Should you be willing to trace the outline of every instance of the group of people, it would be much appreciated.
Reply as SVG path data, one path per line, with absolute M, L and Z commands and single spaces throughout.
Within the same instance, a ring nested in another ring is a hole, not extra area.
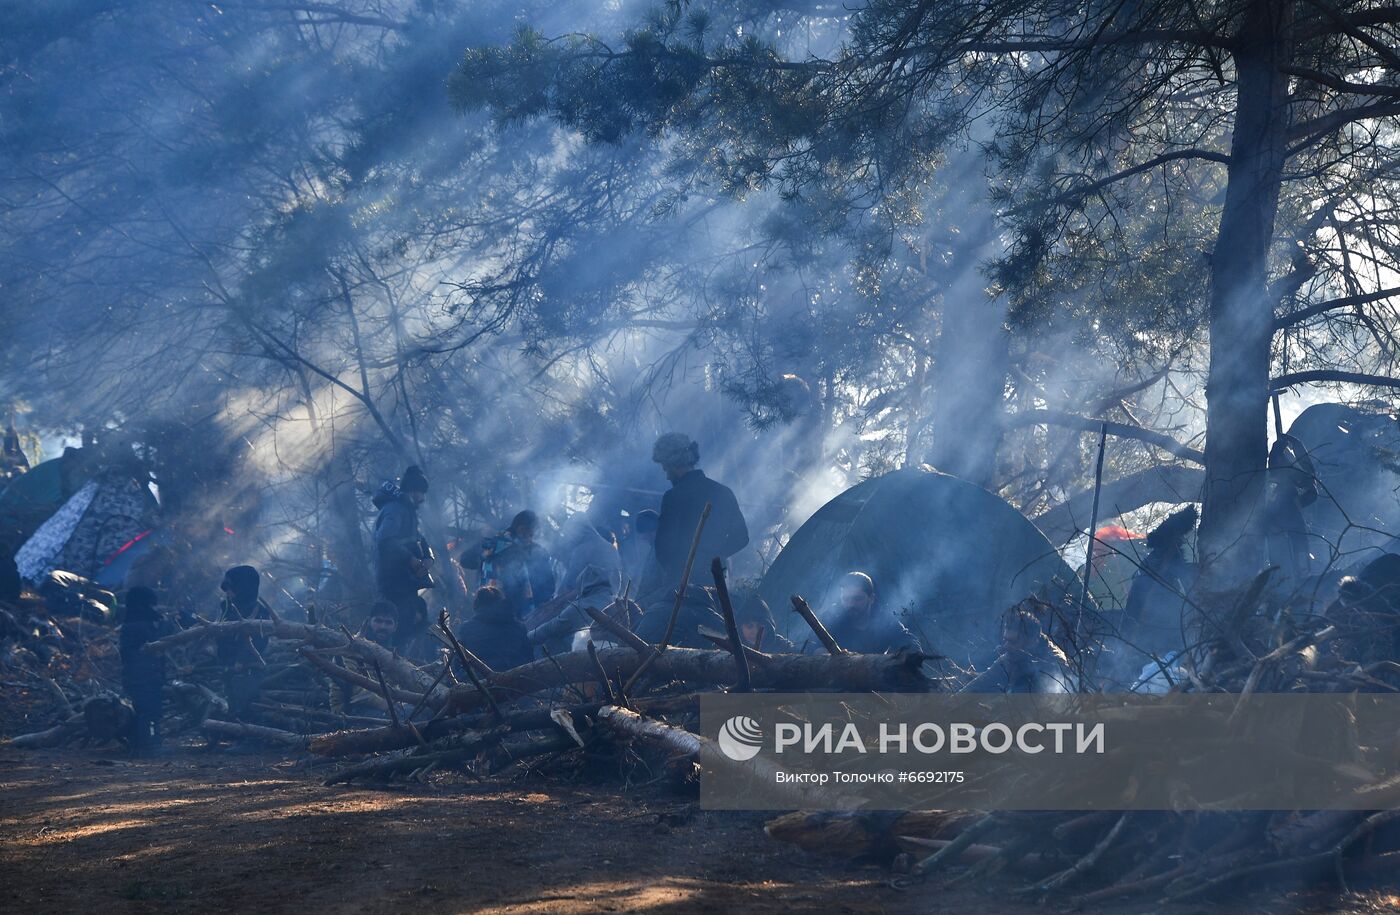
M 509 668 L 549 653 L 568 652 L 591 640 L 600 645 L 613 643 L 616 637 L 595 623 L 594 613 L 608 612 L 649 642 L 662 640 L 678 597 L 681 606 L 670 644 L 705 647 L 699 628 L 724 629 L 713 591 L 699 583 L 712 558 L 727 560 L 749 543 L 747 523 L 733 491 L 701 470 L 699 446 L 688 435 L 670 432 L 657 439 L 651 456 L 671 484 L 656 509 L 637 511 L 624 538 L 580 512 L 564 521 L 548 550 L 541 541 L 541 520 L 533 510 L 519 511 L 507 527 L 453 556 L 465 580 L 477 580 L 471 616 L 457 630 L 459 641 L 494 669 Z M 375 498 L 379 512 L 374 529 L 379 597 L 376 611 L 394 631 L 390 644 L 405 655 L 420 656 L 427 648 L 428 613 L 421 592 L 432 585 L 433 559 L 419 528 L 418 513 L 430 486 L 420 469 L 413 465 Z M 886 651 L 918 644 L 894 616 L 879 607 L 872 578 L 856 570 L 840 581 L 838 606 L 829 613 L 828 628 L 843 646 L 858 651 Z M 735 587 L 735 614 L 745 642 L 765 650 L 798 650 L 779 634 L 770 609 L 751 587 Z M 696 559 L 689 586 L 677 595 L 693 545 Z
M 688 436 L 672 432 L 657 439 L 652 456 L 671 484 L 657 508 L 637 512 L 625 542 L 581 513 L 567 519 L 552 538 L 552 551 L 541 542 L 542 522 L 536 512 L 520 510 L 504 529 L 450 557 L 464 575 L 476 579 L 471 615 L 454 632 L 460 643 L 494 670 L 510 669 L 546 655 L 578 649 L 591 640 L 600 646 L 616 643 L 615 634 L 595 623 L 595 614 L 606 613 L 652 644 L 666 638 L 673 610 L 680 606 L 669 644 L 686 647 L 711 647 L 699 630 L 725 630 L 714 590 L 699 583 L 712 558 L 727 560 L 749 543 L 747 524 L 734 492 L 699 469 L 699 447 Z M 429 607 L 422 593 L 438 586 L 438 574 L 458 574 L 449 566 L 441 569 L 420 528 L 419 511 L 431 487 L 420 467 L 412 466 L 375 494 L 374 552 L 377 592 L 358 635 L 417 661 L 430 658 Z M 149 643 L 177 630 L 179 624 L 160 613 L 157 583 L 131 585 L 126 591 L 120 640 L 124 687 L 136 713 L 132 747 L 140 753 L 160 746 L 161 693 L 167 679 L 164 656 L 144 650 Z M 851 571 L 837 581 L 834 605 L 821 613 L 826 628 L 842 647 L 861 653 L 919 648 L 913 635 L 879 603 L 874 580 L 865 572 Z M 231 718 L 243 718 L 259 694 L 268 639 L 263 635 L 242 633 L 218 638 L 215 649 Z M 768 605 L 753 587 L 736 583 L 732 597 L 740 638 L 752 648 L 770 652 L 823 651 L 821 644 L 810 637 L 795 645 L 783 637 Z M 250 565 L 229 567 L 222 579 L 220 621 L 272 619 L 274 615 L 260 595 L 261 573 Z M 347 710 L 354 692 L 340 684 L 332 687 L 331 707 Z M 679 589 L 694 544 L 695 573 L 683 591 Z
M 124 615 L 119 637 L 123 688 L 132 705 L 134 719 L 129 741 L 134 752 L 141 754 L 156 751 L 161 743 L 162 698 L 167 678 L 165 655 L 144 650 L 148 644 L 175 632 L 179 624 L 159 611 L 159 594 L 155 587 L 139 585 L 128 588 L 124 596 Z M 266 635 L 246 633 L 219 638 L 215 645 L 216 658 L 223 676 L 225 696 L 231 717 L 242 718 L 258 696 L 268 639 Z M 268 604 L 260 597 L 261 575 L 253 566 L 241 565 L 227 569 L 220 586 L 222 597 L 218 618 L 219 622 L 273 618 Z

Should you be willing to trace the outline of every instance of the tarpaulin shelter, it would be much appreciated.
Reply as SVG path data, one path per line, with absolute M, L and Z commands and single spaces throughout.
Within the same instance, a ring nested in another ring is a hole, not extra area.
M 28 539 L 15 555 L 22 578 L 32 583 L 41 582 L 52 570 L 59 569 L 93 579 L 99 571 L 104 561 L 143 530 L 148 530 L 157 504 L 149 489 L 128 477 L 112 475 L 90 481 L 81 488 Z
M 865 571 L 874 578 L 881 606 L 896 611 L 928 650 L 943 654 L 962 664 L 987 661 L 999 640 L 1001 613 L 1030 595 L 1043 591 L 1051 593 L 1074 580 L 1073 572 L 1033 523 L 995 494 L 951 475 L 909 467 L 860 483 L 829 501 L 795 532 L 760 583 L 760 594 L 775 609 L 779 626 L 798 644 L 811 639 L 801 619 L 789 611 L 791 595 L 804 595 L 820 616 L 829 615 L 838 578 L 851 570 Z
M 1310 551 L 1319 558 L 1318 567 L 1330 559 L 1332 547 L 1339 547 L 1343 554 L 1340 565 L 1345 567 L 1372 559 L 1382 551 L 1396 551 L 1396 537 L 1400 532 L 1400 423 L 1394 413 L 1369 412 L 1335 402 L 1311 406 L 1296 418 L 1287 432 L 1303 444 L 1313 465 L 1319 485 L 1318 498 L 1303 510 L 1311 535 Z

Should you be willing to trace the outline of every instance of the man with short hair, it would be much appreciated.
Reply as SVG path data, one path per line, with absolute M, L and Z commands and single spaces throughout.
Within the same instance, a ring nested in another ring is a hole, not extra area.
M 361 629 L 360 635 L 377 644 L 392 649 L 397 632 L 398 612 L 394 604 L 385 600 L 377 600 L 373 606 Z
M 393 649 L 398 626 L 398 608 L 391 602 L 381 599 L 375 602 L 359 631 L 360 636 L 385 648 Z M 355 700 L 356 687 L 344 680 L 332 679 L 330 683 L 330 709 L 337 714 L 348 714 Z M 339 656 L 334 662 L 341 667 L 345 667 L 345 659 Z M 359 662 L 360 672 L 365 673 L 363 663 Z
M 1046 631 L 1049 607 L 1033 598 L 1007 611 L 1002 617 L 1000 642 L 995 660 L 983 672 L 958 690 L 965 693 L 1022 693 L 1049 694 L 1069 691 L 1071 681 L 1067 656 L 1050 639 Z
M 409 466 L 395 486 L 386 485 L 373 499 L 379 511 L 374 528 L 377 586 L 381 598 L 393 604 L 399 613 L 393 647 L 406 656 L 412 656 L 427 628 L 427 606 L 419 591 L 433 585 L 430 575 L 431 561 L 419 528 L 418 509 L 426 499 L 428 481 L 418 466 Z
M 727 559 L 749 544 L 749 535 L 744 517 L 732 490 L 722 484 L 707 477 L 699 467 L 699 445 L 683 433 L 671 432 L 658 437 L 653 449 L 653 461 L 660 465 L 672 487 L 663 495 L 657 525 L 655 547 L 657 559 L 667 578 L 666 585 L 673 593 L 679 582 L 701 514 L 706 503 L 711 504 L 711 513 L 706 523 L 696 555 L 696 568 L 706 569 L 713 558 Z
M 918 641 L 894 615 L 879 604 L 873 579 L 862 571 L 852 571 L 841 577 L 838 587 L 838 607 L 823 622 L 828 631 L 843 649 L 860 653 L 889 653 L 902 649 L 919 650 Z M 824 650 L 814 637 L 807 645 L 807 653 Z

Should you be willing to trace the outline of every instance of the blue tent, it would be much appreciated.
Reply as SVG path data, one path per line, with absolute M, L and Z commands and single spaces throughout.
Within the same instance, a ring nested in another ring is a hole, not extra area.
M 93 580 L 104 587 L 113 590 L 121 588 L 127 574 L 136 560 L 150 552 L 155 546 L 172 543 L 173 535 L 167 530 L 145 530 L 138 534 L 105 560 Z

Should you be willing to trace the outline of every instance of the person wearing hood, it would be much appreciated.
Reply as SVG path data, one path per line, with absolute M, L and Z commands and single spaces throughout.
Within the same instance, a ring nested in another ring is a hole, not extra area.
M 430 572 L 432 560 L 420 531 L 418 509 L 426 499 L 428 481 L 418 466 L 408 466 L 396 486 L 386 486 L 372 500 L 379 511 L 373 533 L 376 562 L 376 581 L 380 598 L 394 604 L 399 614 L 394 647 L 408 657 L 415 651 L 428 627 L 427 604 L 419 594 L 422 589 L 433 586 Z
M 516 617 L 514 609 L 505 594 L 497 587 L 488 586 L 478 589 L 474 597 L 472 617 L 461 624 L 458 631 L 458 637 L 462 644 L 495 671 L 508 670 L 533 661 L 533 650 L 524 626 Z
M 261 681 L 268 636 L 260 634 L 242 634 L 220 637 L 216 645 L 217 657 L 225 673 L 225 682 L 230 713 L 235 718 L 242 718 L 256 698 Z M 223 596 L 220 621 L 267 620 L 272 618 L 270 609 L 260 597 L 260 574 L 253 566 L 241 565 L 227 569 L 220 586 Z
M 605 539 L 582 514 L 576 514 L 568 520 L 560 534 L 558 552 L 564 568 L 558 583 L 555 600 L 563 603 L 562 609 L 557 615 L 534 628 L 529 635 L 531 642 L 543 645 L 552 652 L 566 652 L 574 649 L 575 634 L 587 632 L 593 621 L 584 608 L 601 610 L 611 604 L 617 594 L 621 572 L 621 559 L 615 544 L 609 539 Z
M 722 484 L 707 477 L 699 467 L 699 445 L 685 434 L 673 432 L 660 436 L 654 445 L 652 457 L 662 468 L 672 486 L 662 497 L 655 538 L 656 558 L 667 578 L 667 586 L 673 589 L 678 586 L 704 506 L 710 503 L 711 512 L 704 528 L 696 558 L 697 568 L 707 569 L 711 560 L 716 557 L 726 560 L 749 544 L 749 535 L 745 519 L 732 490 Z
M 150 588 L 137 586 L 128 590 L 125 596 L 125 617 L 120 629 L 119 646 L 122 665 L 122 686 L 132 704 L 134 715 L 130 743 L 133 753 L 143 756 L 160 748 L 163 692 L 166 676 L 165 655 L 144 652 L 145 645 L 173 632 L 173 628 L 157 609 L 157 593 Z
M 742 641 L 756 650 L 772 653 L 790 653 L 795 651 L 795 646 L 779 632 L 768 604 L 752 588 L 747 587 L 737 589 L 733 596 L 736 622 Z

